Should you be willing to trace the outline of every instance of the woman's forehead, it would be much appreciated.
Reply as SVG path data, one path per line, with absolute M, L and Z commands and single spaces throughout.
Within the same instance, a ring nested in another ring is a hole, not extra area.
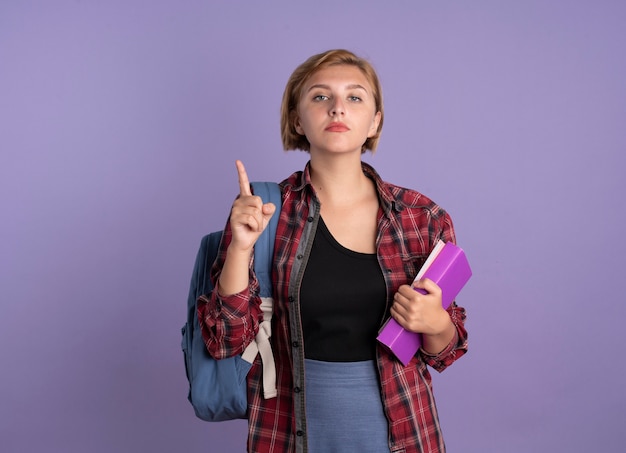
M 305 92 L 315 86 L 321 86 L 349 88 L 361 88 L 371 93 L 371 85 L 368 79 L 365 75 L 358 67 L 351 65 L 334 65 L 322 68 L 313 73 L 305 83 L 303 87 Z

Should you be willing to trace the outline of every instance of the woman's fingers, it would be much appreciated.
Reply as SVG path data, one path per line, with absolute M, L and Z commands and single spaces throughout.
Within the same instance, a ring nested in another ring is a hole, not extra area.
M 236 161 L 236 166 L 238 174 L 238 179 L 240 190 L 240 196 L 248 196 L 252 195 L 249 180 L 244 164 L 239 160 Z

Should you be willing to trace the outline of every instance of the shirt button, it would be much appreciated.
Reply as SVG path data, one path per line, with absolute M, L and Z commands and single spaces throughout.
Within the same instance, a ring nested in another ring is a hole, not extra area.
M 302 437 L 304 434 L 305 433 L 301 430 L 297 430 L 296 435 L 300 437 Z
M 313 216 L 309 216 L 307 219 L 308 222 L 313 222 L 314 218 Z
M 292 303 L 294 302 L 294 298 L 293 296 L 289 296 L 288 299 L 288 301 Z
M 293 341 L 292 343 L 292 347 L 294 348 L 298 348 L 299 347 L 299 343 L 297 341 Z
M 295 394 L 296 393 L 300 393 L 301 392 L 301 388 L 296 386 L 294 389 Z
M 300 260 L 303 258 L 303 255 L 299 254 L 298 256 L 297 254 L 297 259 Z

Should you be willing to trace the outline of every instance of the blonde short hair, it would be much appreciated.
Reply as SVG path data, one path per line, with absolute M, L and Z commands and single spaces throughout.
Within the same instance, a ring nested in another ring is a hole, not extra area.
M 359 68 L 372 87 L 375 104 L 376 112 L 380 112 L 380 120 L 376 134 L 367 139 L 362 146 L 362 153 L 368 150 L 375 151 L 382 131 L 384 114 L 383 107 L 382 88 L 376 72 L 369 62 L 349 51 L 341 49 L 335 49 L 314 55 L 297 67 L 288 80 L 283 96 L 281 106 L 281 136 L 284 150 L 302 150 L 308 152 L 310 148 L 310 144 L 305 136 L 298 133 L 295 129 L 298 105 L 304 85 L 313 74 L 320 70 L 331 66 L 342 65 L 350 65 Z

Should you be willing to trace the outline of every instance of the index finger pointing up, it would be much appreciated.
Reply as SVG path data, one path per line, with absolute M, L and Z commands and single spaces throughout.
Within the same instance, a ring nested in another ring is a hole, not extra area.
M 247 196 L 252 195 L 249 181 L 247 173 L 243 164 L 240 160 L 236 160 L 236 165 L 238 173 L 238 178 L 240 190 L 240 196 Z

